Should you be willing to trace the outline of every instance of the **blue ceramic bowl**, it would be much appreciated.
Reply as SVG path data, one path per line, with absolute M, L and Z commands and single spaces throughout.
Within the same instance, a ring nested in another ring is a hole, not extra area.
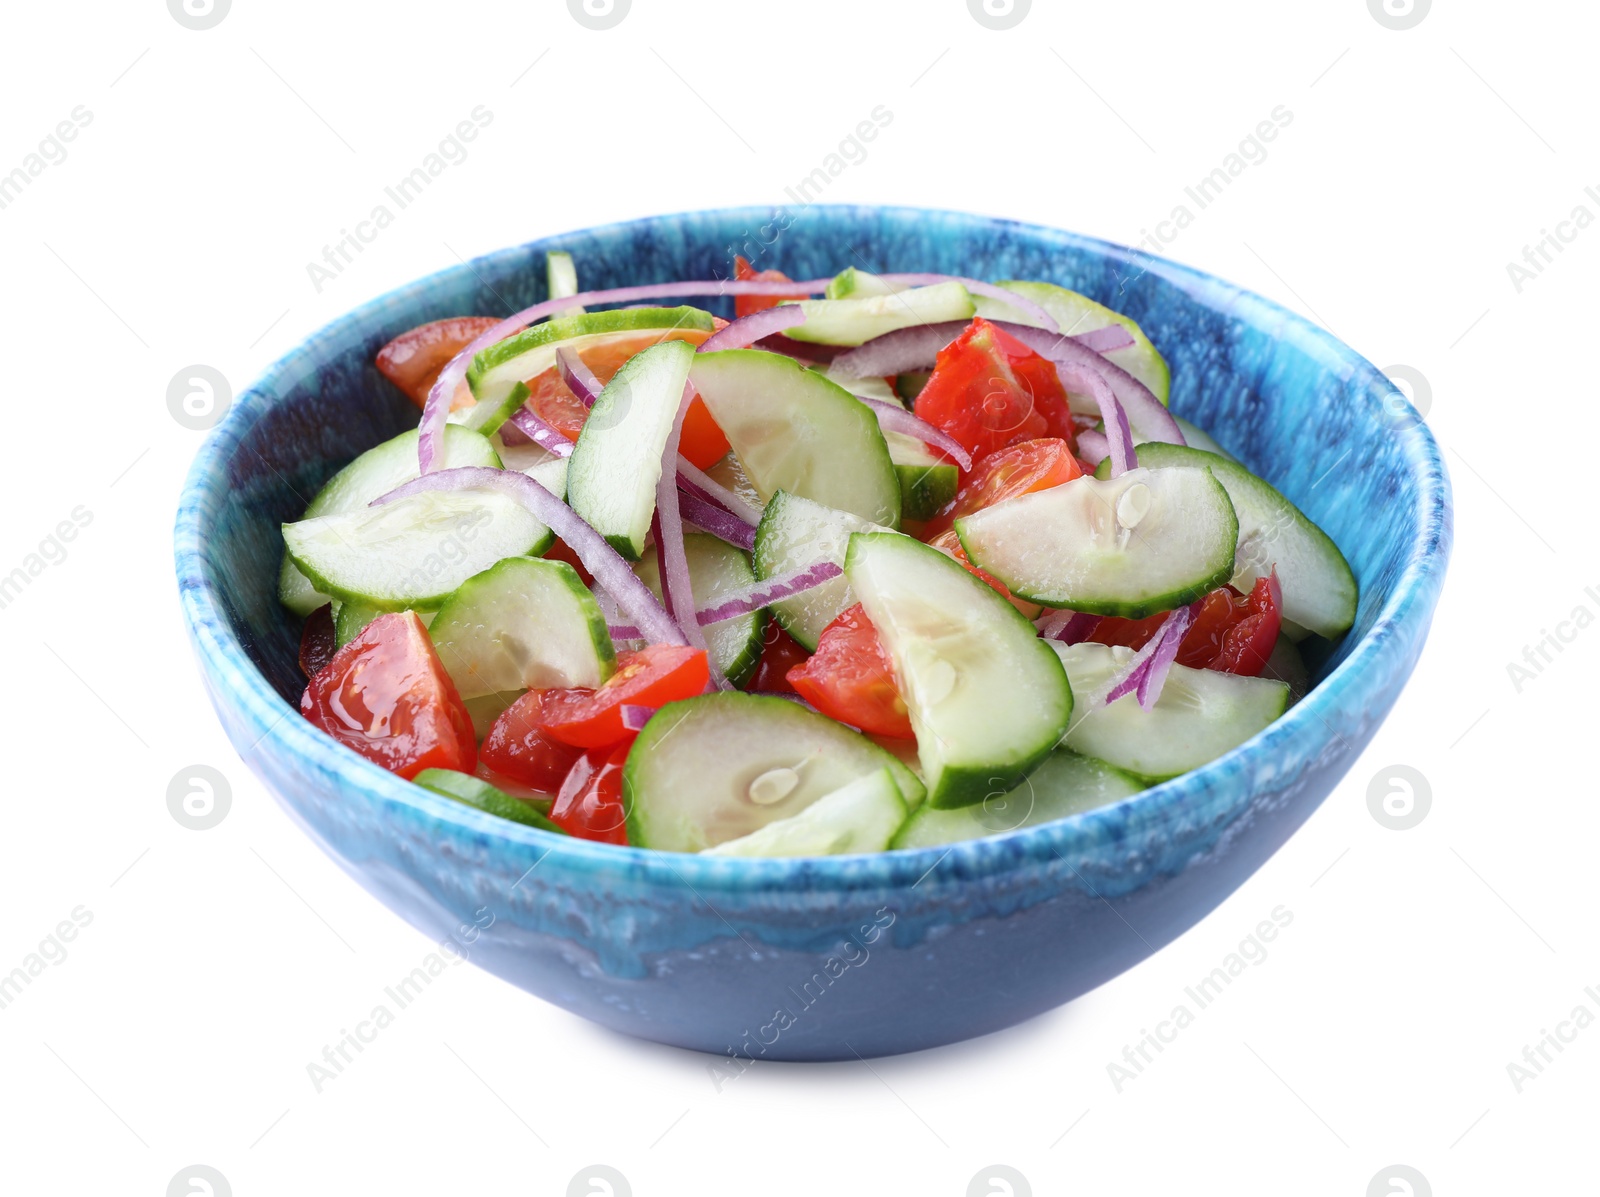
M 869 1057 L 942 1045 L 1004 1028 L 1059 1005 L 1117 975 L 1194 925 L 1264 862 L 1326 797 L 1386 716 L 1418 658 L 1443 580 L 1453 531 L 1447 475 L 1431 434 L 1378 371 L 1349 348 L 1289 312 L 1213 277 L 1104 242 L 984 217 L 914 209 L 814 206 L 799 210 L 735 209 L 649 219 L 550 238 L 454 267 L 369 303 L 307 340 L 241 395 L 199 452 L 183 494 L 176 527 L 177 570 L 186 622 L 215 708 L 240 755 L 306 830 L 360 883 L 430 938 L 453 941 L 479 965 L 548 1001 L 630 1035 L 715 1053 L 793 1060 Z M 412 786 L 337 745 L 298 716 L 297 622 L 274 601 L 282 521 L 294 519 L 327 477 L 362 450 L 416 423 L 416 409 L 375 372 L 373 354 L 391 336 L 424 321 L 465 313 L 500 313 L 544 299 L 544 251 L 571 250 L 588 288 L 725 275 L 735 250 L 804 279 L 848 266 L 1055 280 L 1134 317 L 1172 364 L 1172 409 L 1205 428 L 1298 504 L 1338 541 L 1361 584 L 1356 627 L 1314 667 L 1317 684 L 1307 699 L 1236 752 L 1120 804 L 1053 824 L 946 848 L 808 860 L 713 859 L 591 844 L 500 821 Z

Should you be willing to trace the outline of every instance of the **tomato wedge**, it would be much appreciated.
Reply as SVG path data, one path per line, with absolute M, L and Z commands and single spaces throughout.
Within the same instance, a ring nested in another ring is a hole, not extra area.
M 1068 440 L 1054 437 L 1023 441 L 990 454 L 978 461 L 950 505 L 929 523 L 927 531 L 939 533 L 951 528 L 955 519 L 1021 495 L 1057 486 L 1081 476 L 1083 472 Z
M 623 726 L 622 706 L 639 705 L 653 708 L 702 693 L 710 680 L 706 651 L 678 645 L 657 644 L 634 651 L 619 652 L 614 675 L 597 689 L 573 688 L 544 690 L 538 721 L 542 730 L 560 742 L 580 748 L 608 748 L 623 742 L 630 743 L 637 734 Z
M 898 691 L 890 661 L 878 635 L 859 603 L 845 610 L 824 629 L 815 652 L 806 662 L 789 670 L 787 677 L 796 692 L 823 714 L 872 734 L 905 739 L 915 738 L 905 704 Z
M 333 656 L 333 660 L 312 678 L 301 699 L 301 714 L 342 744 L 408 780 L 427 767 L 474 772 L 478 753 L 472 723 L 453 683 L 440 662 L 427 631 L 414 611 L 382 614 Z
M 537 690 L 526 693 L 497 718 L 483 742 L 480 753 L 481 764 L 496 773 L 540 792 L 553 794 L 557 791 L 583 751 L 557 740 L 544 731 L 539 722 L 545 693 Z
M 1210 592 L 1197 602 L 1193 622 L 1180 645 L 1176 663 L 1192 668 L 1205 668 L 1247 676 L 1258 676 L 1275 646 L 1281 627 L 1281 588 L 1274 570 L 1267 578 L 1259 578 L 1247 596 L 1228 584 Z M 1142 648 L 1166 620 L 1168 612 L 1137 620 L 1106 617 L 1097 623 L 1087 639 L 1103 644 Z
M 917 416 L 944 430 L 979 458 L 1015 443 L 1048 436 L 1065 440 L 1071 447 L 1074 428 L 1066 396 L 1053 364 L 989 321 L 976 317 L 955 340 L 939 351 L 933 373 L 915 400 L 914 409 Z
M 313 677 L 332 661 L 338 648 L 331 604 L 324 604 L 309 615 L 303 627 L 298 657 L 299 666 L 308 679 Z
M 595 749 L 581 754 L 566 775 L 551 809 L 550 819 L 573 837 L 626 846 L 626 811 L 623 792 L 623 771 L 632 741 L 615 747 Z
M 407 394 L 418 407 L 424 406 L 429 391 L 445 365 L 471 341 L 499 322 L 496 318 L 467 316 L 442 319 L 413 328 L 391 340 L 379 350 L 375 363 L 381 374 Z M 452 400 L 452 409 L 470 406 L 473 401 L 470 391 L 463 382 Z
M 784 693 L 796 692 L 786 677 L 790 670 L 804 663 L 810 657 L 805 648 L 792 638 L 774 619 L 767 622 L 762 653 L 748 687 L 750 691 Z
M 789 299 L 802 300 L 809 297 L 805 294 L 796 294 L 791 296 L 775 295 L 740 295 L 735 297 L 735 315 L 741 317 L 772 308 Z M 783 282 L 792 281 L 787 275 L 780 271 L 770 269 L 757 272 L 748 260 L 736 254 L 734 261 L 735 267 L 735 278 L 740 281 L 762 281 Z

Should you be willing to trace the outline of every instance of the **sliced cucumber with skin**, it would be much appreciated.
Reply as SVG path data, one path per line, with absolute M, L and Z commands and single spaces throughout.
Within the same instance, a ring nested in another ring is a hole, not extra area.
M 759 350 L 741 349 L 696 354 L 689 377 L 764 503 L 780 489 L 850 512 L 881 525 L 898 528 L 901 511 L 900 484 L 874 412 L 842 387 L 785 356 Z
M 872 399 L 904 406 L 900 399 L 884 378 L 872 376 L 858 377 L 849 377 L 836 374 L 830 369 L 813 366 L 811 368 L 842 388 L 859 397 Z
M 366 508 L 372 501 L 420 475 L 417 430 L 403 433 L 363 453 L 331 478 L 306 507 L 301 519 L 340 514 Z M 502 463 L 491 443 L 477 432 L 447 424 L 441 443 L 442 469 L 464 466 L 500 467 Z M 280 569 L 279 602 L 303 617 L 329 601 L 330 596 L 321 594 L 296 567 L 286 552 Z
M 564 251 L 549 251 L 546 256 L 548 299 L 558 299 L 579 294 L 579 289 L 575 264 L 571 254 Z M 574 305 L 557 311 L 555 318 L 559 319 L 585 315 L 586 309 L 580 305 Z
M 284 542 L 295 565 L 319 590 L 347 603 L 365 604 L 383 611 L 436 610 L 464 581 L 505 558 L 542 553 L 554 540 L 552 532 L 520 504 L 497 493 L 467 489 L 455 491 L 423 491 L 382 505 L 283 525 Z
M 463 700 L 515 689 L 598 687 L 612 675 L 616 657 L 604 616 L 596 600 L 572 566 L 565 562 L 513 556 L 468 579 L 444 601 L 429 629 L 436 650 Z
M 888 655 L 914 730 L 929 804 L 941 808 L 965 806 L 1011 789 L 1058 744 L 1071 716 L 1074 696 L 1058 660 L 1029 622 L 992 588 L 945 555 L 909 537 L 890 533 L 857 533 L 851 536 L 845 571 Z
M 763 509 L 767 499 L 757 491 L 734 453 L 730 452 L 706 471 L 711 478 L 746 502 L 750 507 L 758 511 Z
M 1077 335 L 1115 324 L 1125 329 L 1134 339 L 1134 344 L 1102 355 L 1144 383 L 1164 405 L 1168 402 L 1170 375 L 1168 364 L 1135 321 L 1080 294 L 1052 284 L 1031 281 L 1009 280 L 995 284 L 1030 300 L 1050 313 L 1064 334 Z M 1033 315 L 1003 301 L 980 296 L 975 298 L 977 314 L 986 318 L 1038 326 L 1039 322 Z M 1099 410 L 1091 401 L 1084 410 Z
M 747 835 L 704 850 L 705 855 L 752 857 L 787 857 L 874 853 L 883 851 L 907 818 L 907 806 L 887 768 L 856 780 L 814 802 L 798 814 L 771 823 Z
M 476 776 L 449 769 L 430 768 L 420 771 L 413 780 L 423 788 L 494 816 L 562 835 L 567 833 L 541 813 L 533 803 L 507 794 Z
M 971 319 L 975 311 L 973 298 L 961 283 L 952 281 L 885 294 L 854 298 L 789 301 L 799 303 L 805 313 L 805 322 L 786 330 L 784 335 L 793 340 L 827 345 L 856 346 L 879 336 L 910 326 Z
M 954 521 L 964 551 L 973 563 L 1001 581 L 1013 594 L 1044 605 L 1097 614 L 1138 618 L 1186 604 L 1231 577 L 1239 525 L 1227 492 L 1208 469 L 1188 467 L 1161 469 L 1138 467 L 1112 480 L 1084 477 L 991 506 Z
M 955 497 L 959 482 L 958 468 L 954 462 L 931 451 L 924 443 L 904 434 L 886 431 L 884 435 L 900 482 L 903 519 L 924 521 L 932 518 Z
M 695 608 L 707 607 L 732 594 L 748 589 L 757 579 L 747 554 L 715 537 L 702 533 L 685 533 L 684 544 Z M 762 652 L 766 623 L 766 609 L 702 627 L 711 661 L 736 686 L 742 686 L 754 672 Z M 653 544 L 634 567 L 634 571 L 658 599 L 663 598 L 657 549 Z
M 1140 464 L 1156 468 L 1207 468 L 1227 491 L 1240 525 L 1232 584 L 1245 592 L 1276 565 L 1282 592 L 1284 618 L 1330 640 L 1348 630 L 1354 623 L 1358 600 L 1357 582 L 1340 550 L 1324 532 L 1281 493 L 1240 464 L 1197 448 L 1165 444 L 1148 444 L 1137 449 Z
M 776 821 L 796 815 L 820 799 L 859 779 L 888 769 L 907 804 L 921 800 L 923 789 L 913 773 L 861 734 L 807 708 L 781 698 L 724 691 L 665 705 L 649 720 L 630 751 L 624 773 L 624 800 L 628 810 L 627 835 L 631 846 L 694 853 L 748 835 Z
M 1014 789 L 1002 796 L 956 810 L 940 810 L 925 806 L 913 815 L 894 838 L 890 846 L 897 849 L 928 847 L 986 837 L 1021 828 L 1040 825 L 1124 800 L 1146 789 L 1145 782 L 1100 760 L 1057 748 Z
M 665 447 L 674 424 L 695 351 L 686 341 L 671 340 L 650 346 L 626 361 L 599 395 L 567 463 L 567 500 L 571 508 L 628 560 L 640 559 L 653 514 Z
M 1303 659 L 1293 639 L 1287 634 L 1280 635 L 1259 676 L 1284 682 L 1289 690 L 1287 704 L 1291 707 L 1304 698 L 1311 688 L 1310 676 Z
M 565 499 L 568 458 L 556 455 L 536 444 L 528 443 L 505 446 L 497 444 L 496 448 L 506 469 L 525 473 L 539 482 L 557 498 Z
M 478 404 L 500 406 L 516 385 L 534 378 L 555 365 L 557 351 L 565 347 L 578 352 L 617 340 L 635 340 L 640 333 L 659 331 L 663 337 L 676 329 L 709 334 L 714 327 L 709 313 L 690 307 L 611 310 L 555 319 L 534 325 L 477 353 L 468 371 L 466 379 Z
M 1287 684 L 1276 680 L 1173 665 L 1154 708 L 1146 712 L 1131 692 L 1106 705 L 1104 697 L 1118 673 L 1134 655 L 1132 649 L 1087 643 L 1068 646 L 1045 640 L 1058 654 L 1081 704 L 1063 742 L 1071 750 L 1094 757 L 1141 777 L 1160 781 L 1202 766 L 1247 741 L 1283 714 L 1290 693 Z
M 852 266 L 837 274 L 828 284 L 824 294 L 827 299 L 863 298 L 886 295 L 908 289 L 902 284 L 890 283 L 878 275 L 860 270 Z
M 891 531 L 860 517 L 781 490 L 768 501 L 756 533 L 753 561 L 756 574 L 762 580 L 799 571 L 824 561 L 843 567 L 852 532 Z M 856 601 L 844 574 L 769 607 L 782 627 L 808 651 L 815 651 L 820 634 L 832 620 Z
M 519 381 L 492 401 L 481 401 L 460 409 L 452 410 L 447 416 L 447 424 L 455 424 L 486 435 L 494 433 L 528 400 L 530 393 L 525 383 Z
M 476 738 L 481 741 L 486 737 L 497 719 L 526 692 L 519 690 L 497 692 L 463 700 L 463 704 L 472 722 Z

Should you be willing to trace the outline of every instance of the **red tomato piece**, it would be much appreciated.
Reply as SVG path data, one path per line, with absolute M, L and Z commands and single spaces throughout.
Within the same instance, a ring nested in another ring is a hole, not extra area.
M 697 393 L 686 410 L 679 446 L 680 454 L 699 469 L 706 470 L 726 456 L 731 449 L 731 444 L 715 421 L 701 397 Z
M 914 402 L 915 414 L 951 435 L 979 458 L 1017 442 L 1050 436 L 1072 443 L 1073 425 L 1064 390 L 1051 363 L 990 322 L 976 317 L 956 339 L 939 351 L 934 371 Z
M 598 689 L 571 688 L 546 690 L 538 719 L 543 730 L 559 741 L 580 748 L 608 748 L 623 742 L 630 743 L 637 734 L 624 726 L 621 709 L 625 704 L 655 707 L 703 693 L 710 678 L 706 651 L 678 645 L 659 644 L 618 654 L 615 673 Z
M 1269 577 L 1258 579 L 1248 596 L 1227 585 L 1210 592 L 1196 603 L 1193 623 L 1181 642 L 1176 662 L 1189 668 L 1204 668 L 1258 677 L 1275 644 L 1281 627 L 1281 588 L 1274 572 Z M 1142 648 L 1154 636 L 1170 614 L 1164 612 L 1137 621 L 1108 616 L 1099 621 L 1087 639 L 1103 644 Z
M 381 374 L 407 394 L 418 407 L 424 406 L 429 391 L 445 365 L 471 341 L 499 322 L 495 317 L 455 317 L 432 322 L 413 328 L 393 339 L 379 350 L 375 363 Z M 452 409 L 468 406 L 473 402 L 470 391 L 463 382 L 452 402 Z
M 735 297 L 735 316 L 742 317 L 777 306 L 786 299 L 802 300 L 809 297 L 805 294 L 788 295 L 740 295 Z M 787 275 L 780 271 L 770 269 L 757 272 L 744 257 L 735 255 L 735 279 L 742 281 L 765 281 L 782 282 L 791 281 Z
M 581 754 L 581 750 L 563 743 L 549 735 L 539 724 L 544 692 L 535 690 L 526 693 L 496 719 L 481 747 L 480 758 L 483 765 L 497 773 L 540 792 L 554 794 L 559 790 L 565 778 Z
M 1068 441 L 1058 438 L 1042 438 L 1020 442 L 990 454 L 978 461 L 950 505 L 929 523 L 928 529 L 938 532 L 951 528 L 955 519 L 1021 495 L 1057 486 L 1081 476 L 1083 472 Z
M 905 704 L 898 691 L 892 665 L 876 631 L 859 603 L 842 612 L 823 630 L 816 652 L 804 663 L 791 669 L 786 676 L 796 692 L 823 714 L 873 734 L 909 739 L 915 737 Z
M 549 549 L 543 555 L 544 559 L 561 561 L 573 567 L 586 586 L 593 586 L 593 577 L 572 548 L 559 538 L 556 538 Z
M 632 741 L 614 747 L 594 749 L 580 754 L 564 779 L 550 812 L 551 820 L 574 837 L 626 846 L 626 810 L 623 791 L 623 771 Z
M 476 768 L 477 748 L 471 720 L 420 619 L 410 611 L 380 615 L 342 649 L 311 680 L 301 699 L 301 714 L 333 738 L 381 766 L 409 779 L 426 768 L 445 768 L 471 773 Z
M 331 604 L 324 604 L 309 615 L 303 627 L 298 658 L 299 666 L 308 679 L 314 676 L 332 660 L 337 651 L 337 640 L 332 614 Z
M 764 636 L 763 651 L 748 687 L 752 691 L 786 693 L 796 692 L 786 677 L 790 670 L 804 663 L 810 654 L 774 620 L 769 620 Z

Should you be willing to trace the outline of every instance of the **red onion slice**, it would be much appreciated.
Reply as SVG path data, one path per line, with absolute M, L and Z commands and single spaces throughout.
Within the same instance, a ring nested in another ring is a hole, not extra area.
M 624 559 L 595 530 L 536 480 L 521 472 L 483 467 L 458 467 L 431 472 L 409 482 L 372 501 L 374 506 L 429 490 L 487 489 L 514 499 L 557 534 L 571 548 L 597 582 L 611 595 L 622 613 L 632 620 L 641 637 L 653 643 L 689 644 L 683 631 L 671 618 Z
M 1052 612 L 1040 620 L 1037 626 L 1041 637 L 1058 641 L 1068 645 L 1080 643 L 1087 639 L 1098 623 L 1100 617 L 1089 613 L 1060 609 Z
M 685 381 L 673 423 L 664 447 L 656 493 L 655 534 L 660 580 L 666 607 L 692 647 L 704 650 L 708 646 L 695 618 L 695 604 L 683 536 L 676 472 L 672 467 L 676 461 L 685 416 L 695 393 L 691 383 Z M 717 689 L 729 689 L 730 683 L 707 655 L 711 682 Z
M 620 708 L 619 712 L 624 729 L 636 733 L 641 731 L 655 713 L 657 708 L 638 704 L 623 704 Z
M 1076 440 L 1079 455 L 1084 461 L 1096 466 L 1111 454 L 1110 443 L 1105 434 L 1093 429 L 1088 429 L 1077 433 Z
M 710 534 L 746 552 L 753 552 L 755 539 L 755 528 L 717 505 L 693 493 L 679 481 L 680 513 L 683 519 Z
M 570 457 L 575 444 L 524 405 L 509 417 L 508 422 L 535 444 L 560 457 Z
M 969 451 L 959 442 L 940 429 L 896 404 L 856 395 L 858 400 L 872 409 L 878 417 L 880 425 L 884 430 L 901 433 L 938 449 L 953 458 L 963 471 L 971 470 L 972 459 Z
M 721 598 L 713 605 L 695 611 L 695 623 L 703 626 L 738 618 L 821 585 L 842 575 L 841 567 L 831 562 L 823 561 L 797 571 L 765 580 Z M 638 639 L 640 634 L 639 628 L 614 622 L 609 629 L 614 639 Z
M 848 351 L 849 347 L 797 341 L 780 334 L 771 334 L 754 343 L 753 348 L 781 354 L 808 363 L 830 363 Z
M 1064 367 L 1084 371 L 1091 371 L 1103 379 L 1134 422 L 1138 423 L 1147 438 L 1182 445 L 1186 444 L 1183 434 L 1168 410 L 1143 383 L 1099 354 L 1085 347 L 1074 338 L 1019 324 L 1002 323 L 1001 327 L 1034 350 L 1057 364 L 1058 372 Z M 1064 377 L 1063 384 L 1071 386 Z
M 806 316 L 803 308 L 798 303 L 789 303 L 762 310 L 737 319 L 708 338 L 699 346 L 697 352 L 710 352 L 747 347 L 766 337 L 805 322 Z
M 1161 694 L 1164 684 L 1181 646 L 1181 642 L 1193 619 L 1193 607 L 1185 607 L 1173 612 L 1163 627 L 1160 646 L 1149 660 L 1147 669 L 1137 688 L 1137 699 L 1141 707 L 1147 711 L 1153 709 Z
M 569 348 L 560 348 L 556 354 L 558 371 L 564 383 L 587 408 L 592 408 L 604 386 L 575 351 Z
M 908 371 L 930 369 L 935 366 L 938 353 L 968 327 L 969 321 L 948 321 L 903 328 L 868 341 L 837 356 L 832 363 L 833 369 L 848 377 L 884 376 Z M 1118 325 L 1066 338 L 1095 354 L 1133 344 L 1133 338 Z M 992 321 L 996 326 L 1028 343 L 1017 331 L 1027 329 L 1036 334 L 1046 331 L 1006 321 Z M 1059 334 L 1045 332 L 1051 339 L 1061 339 Z
M 1102 354 L 1130 347 L 1135 344 L 1134 338 L 1125 328 L 1118 324 L 1111 324 L 1101 328 L 1072 335 L 1074 340 L 1095 352 Z
M 722 485 L 680 455 L 678 459 L 678 477 L 680 487 L 688 487 L 700 497 L 720 506 L 753 527 L 758 525 L 762 517 L 762 511 L 755 508 L 740 496 Z

